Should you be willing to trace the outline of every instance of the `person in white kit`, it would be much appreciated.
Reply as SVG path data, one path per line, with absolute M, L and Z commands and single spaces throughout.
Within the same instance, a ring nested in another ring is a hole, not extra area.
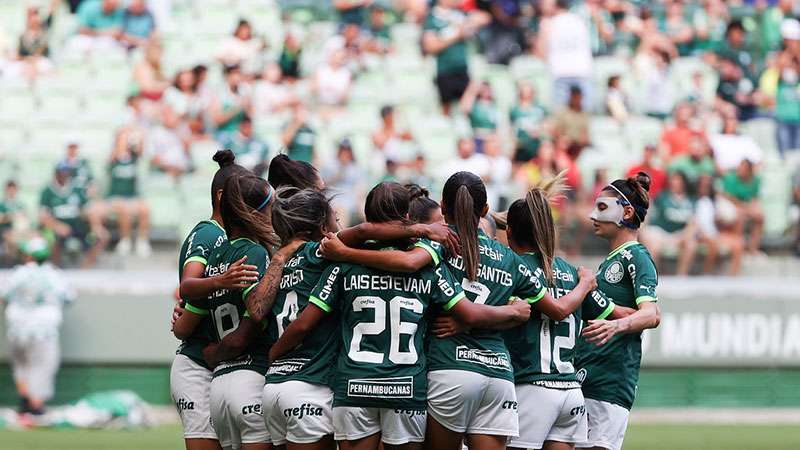
M 20 413 L 43 414 L 45 403 L 54 395 L 54 384 L 60 361 L 59 329 L 62 322 L 62 311 L 64 306 L 75 300 L 75 294 L 58 268 L 48 262 L 50 251 L 48 242 L 36 236 L 21 246 L 26 262 L 15 269 L 2 288 L 0 295 L 5 303 L 6 333 L 15 384 L 21 398 Z

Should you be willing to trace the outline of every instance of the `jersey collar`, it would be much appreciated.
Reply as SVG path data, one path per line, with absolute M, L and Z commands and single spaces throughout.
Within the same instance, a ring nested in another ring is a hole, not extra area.
M 619 246 L 615 249 L 607 256 L 606 260 L 609 260 L 615 256 L 623 250 L 629 247 L 640 243 L 636 240 L 632 240 L 624 243 Z

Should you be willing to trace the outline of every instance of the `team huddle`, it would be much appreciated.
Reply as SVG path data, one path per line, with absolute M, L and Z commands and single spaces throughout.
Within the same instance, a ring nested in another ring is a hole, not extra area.
M 485 186 L 479 177 L 466 171 L 453 174 L 445 183 L 439 204 L 429 198 L 426 189 L 383 181 L 366 196 L 363 224 L 340 230 L 321 179 L 312 165 L 280 156 L 272 160 L 266 180 L 235 164 L 233 153 L 225 149 L 214 156 L 220 167 L 211 183 L 212 217 L 197 224 L 184 242 L 179 255 L 180 303 L 173 318 L 173 333 L 182 341 L 171 369 L 171 392 L 181 417 L 187 449 L 402 449 L 562 449 L 585 448 L 620 449 L 637 386 L 641 353 L 641 331 L 658 326 L 657 275 L 651 256 L 635 238 L 648 210 L 649 179 L 645 173 L 609 184 L 599 195 L 591 217 L 596 235 L 607 239 L 613 249 L 595 274 L 556 256 L 557 236 L 551 205 L 564 188 L 561 176 L 533 189 L 502 213 L 489 213 Z

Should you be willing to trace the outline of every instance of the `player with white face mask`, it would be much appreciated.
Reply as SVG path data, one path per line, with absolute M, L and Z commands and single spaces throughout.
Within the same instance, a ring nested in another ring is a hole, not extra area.
M 649 206 L 648 193 L 651 178 L 640 171 L 635 177 L 617 180 L 605 187 L 597 198 L 591 217 L 595 234 L 608 240 L 612 250 L 600 266 L 597 274 L 598 290 L 617 305 L 637 309 L 633 314 L 618 320 L 591 320 L 582 333 L 576 349 L 577 356 L 575 365 L 586 403 L 589 430 L 586 442 L 578 443 L 577 448 L 620 450 L 627 426 L 629 411 L 634 401 L 641 359 L 641 333 L 645 329 L 658 327 L 661 314 L 656 303 L 657 272 L 651 256 L 645 247 L 637 241 L 638 231 L 644 220 Z

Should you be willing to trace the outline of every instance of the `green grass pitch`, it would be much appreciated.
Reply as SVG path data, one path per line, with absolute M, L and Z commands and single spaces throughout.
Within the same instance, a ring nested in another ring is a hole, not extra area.
M 732 425 L 728 426 L 680 425 L 634 425 L 629 428 L 623 450 L 678 450 L 682 449 L 703 450 L 752 450 L 761 448 L 773 450 L 797 450 L 800 446 L 800 426 L 746 426 Z M 179 450 L 183 448 L 178 426 L 167 426 L 147 430 L 129 431 L 46 430 L 28 431 L 0 431 L 0 448 L 7 450 L 137 450 L 143 449 L 154 450 Z

